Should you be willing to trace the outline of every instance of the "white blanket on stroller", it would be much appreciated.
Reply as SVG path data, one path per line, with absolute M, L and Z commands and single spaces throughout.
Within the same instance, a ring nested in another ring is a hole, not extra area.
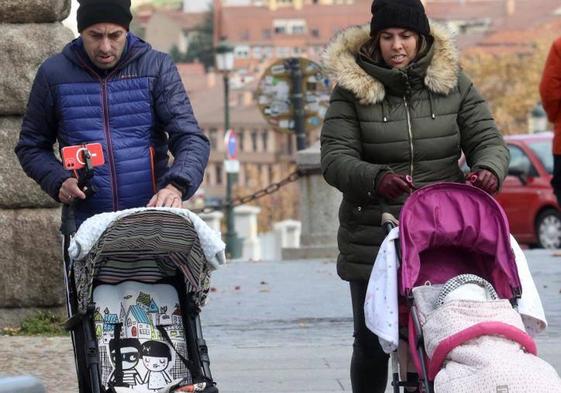
M 369 279 L 364 308 L 366 326 L 379 337 L 380 344 L 386 353 L 391 353 L 397 349 L 399 343 L 398 306 L 398 274 L 399 262 L 395 250 L 395 241 L 399 239 L 399 228 L 394 228 L 385 239 L 381 246 Z M 522 287 L 522 297 L 518 302 L 518 310 L 522 317 L 526 330 L 533 337 L 548 327 L 540 297 L 528 267 L 527 261 L 523 252 L 515 239 L 511 236 L 511 246 L 514 252 L 519 275 Z
M 199 216 L 187 209 L 173 208 L 135 208 L 116 212 L 102 213 L 91 217 L 82 223 L 74 237 L 72 239 L 68 250 L 70 258 L 77 260 L 84 258 L 88 253 L 109 225 L 118 219 L 125 216 L 135 213 L 148 210 L 159 210 L 168 211 L 183 216 L 193 223 L 194 228 L 199 237 L 200 243 L 210 268 L 213 270 L 217 268 L 226 261 L 224 256 L 225 245 L 221 238 L 220 233 L 209 227 Z

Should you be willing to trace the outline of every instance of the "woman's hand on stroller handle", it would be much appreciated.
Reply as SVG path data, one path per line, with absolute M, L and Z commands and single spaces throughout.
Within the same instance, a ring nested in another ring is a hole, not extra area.
M 382 176 L 378 184 L 376 191 L 379 196 L 389 199 L 394 199 L 405 193 L 409 193 L 415 190 L 416 188 L 410 175 L 402 174 L 391 173 L 387 173 Z
M 480 170 L 475 172 L 471 172 L 467 174 L 465 178 L 467 182 L 483 190 L 492 195 L 498 191 L 498 180 L 496 176 L 490 171 L 485 169 Z

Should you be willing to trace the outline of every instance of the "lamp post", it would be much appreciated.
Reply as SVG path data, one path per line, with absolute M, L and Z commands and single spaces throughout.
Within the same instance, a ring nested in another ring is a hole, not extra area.
M 530 133 L 535 133 L 542 132 L 546 131 L 547 127 L 547 115 L 545 111 L 541 102 L 537 102 L 536 104 L 529 114 L 528 120 L 529 130 Z
M 217 70 L 223 74 L 224 90 L 224 128 L 226 134 L 230 128 L 229 97 L 229 73 L 233 70 L 234 64 L 234 58 L 233 47 L 223 40 L 219 44 L 215 49 L 215 63 Z M 236 258 L 240 256 L 237 235 L 235 231 L 233 210 L 232 201 L 232 189 L 236 174 L 228 171 L 226 173 L 226 206 L 225 210 L 226 228 L 226 233 L 225 237 L 226 243 L 226 254 L 231 258 Z

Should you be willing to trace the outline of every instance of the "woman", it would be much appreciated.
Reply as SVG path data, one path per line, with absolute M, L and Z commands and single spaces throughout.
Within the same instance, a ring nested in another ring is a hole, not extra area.
M 373 16 L 370 26 L 352 27 L 338 35 L 327 48 L 323 60 L 328 73 L 336 83 L 321 134 L 321 163 L 325 180 L 344 194 L 339 213 L 340 223 L 338 235 L 339 254 L 337 268 L 339 276 L 350 283 L 354 320 L 354 345 L 351 363 L 351 380 L 354 393 L 373 393 L 386 391 L 388 356 L 381 350 L 377 337 L 365 327 L 363 308 L 368 278 L 380 245 L 385 235 L 380 225 L 383 202 L 396 217 L 405 199 L 414 188 L 438 181 L 464 182 L 464 177 L 457 163 L 462 150 L 478 179 L 475 185 L 490 193 L 496 192 L 506 174 L 509 154 L 486 104 L 465 74 L 459 69 L 457 53 L 450 38 L 442 28 L 428 22 L 422 3 L 418 0 L 374 0 L 371 9 Z

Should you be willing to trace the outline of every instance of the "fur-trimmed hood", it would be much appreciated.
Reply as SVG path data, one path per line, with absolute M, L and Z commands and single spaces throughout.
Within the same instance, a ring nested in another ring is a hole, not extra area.
M 382 82 L 373 77 L 357 64 L 356 57 L 362 45 L 370 39 L 370 25 L 350 27 L 335 36 L 322 55 L 322 63 L 329 77 L 342 87 L 354 93 L 361 104 L 377 104 L 385 99 L 386 90 Z M 424 84 L 432 92 L 445 95 L 449 94 L 457 85 L 459 66 L 458 53 L 450 33 L 443 27 L 431 21 L 431 34 L 434 38 L 433 48 L 434 54 L 426 73 Z

